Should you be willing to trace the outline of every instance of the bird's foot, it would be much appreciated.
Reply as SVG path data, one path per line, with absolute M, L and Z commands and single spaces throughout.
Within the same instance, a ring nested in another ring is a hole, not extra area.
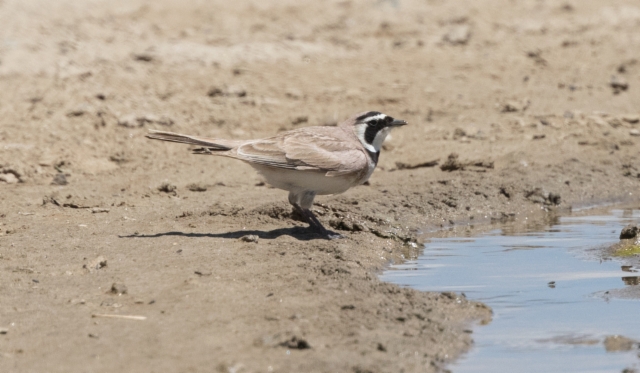
M 299 212 L 305 219 L 309 223 L 309 228 L 315 231 L 325 238 L 329 240 L 340 239 L 346 238 L 345 236 L 332 232 L 328 231 L 317 218 L 310 209 L 304 209 L 298 206 L 296 206 Z

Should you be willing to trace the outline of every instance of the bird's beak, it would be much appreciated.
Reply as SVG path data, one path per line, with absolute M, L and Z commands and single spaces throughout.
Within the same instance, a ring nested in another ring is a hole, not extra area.
M 407 123 L 406 121 L 397 119 L 395 119 L 390 123 L 390 127 L 397 127 L 406 125 Z

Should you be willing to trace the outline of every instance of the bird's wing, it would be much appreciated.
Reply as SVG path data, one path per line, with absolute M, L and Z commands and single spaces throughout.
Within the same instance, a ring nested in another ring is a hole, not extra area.
M 359 172 L 369 164 L 364 151 L 353 145 L 349 138 L 338 136 L 335 131 L 343 131 L 335 127 L 308 127 L 300 130 L 290 131 L 271 138 L 253 141 L 242 145 L 237 148 L 237 157 L 246 161 L 258 164 L 279 168 L 303 170 L 324 171 L 329 176 L 336 176 Z

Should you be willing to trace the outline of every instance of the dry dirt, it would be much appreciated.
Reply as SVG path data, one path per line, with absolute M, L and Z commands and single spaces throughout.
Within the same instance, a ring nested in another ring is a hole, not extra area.
M 456 294 L 423 293 L 380 282 L 376 276 L 388 263 L 417 255 L 420 240 L 435 229 L 458 227 L 459 234 L 489 227 L 495 221 L 542 222 L 549 213 L 609 202 L 637 203 L 640 190 L 640 7 L 636 1 L 452 0 L 282 1 L 0 0 L 0 372 L 434 372 L 472 346 L 471 322 L 489 322 L 491 310 Z M 347 237 L 336 241 L 322 241 L 291 215 L 285 192 L 268 187 L 250 167 L 229 159 L 190 155 L 186 146 L 148 141 L 143 135 L 152 128 L 203 136 L 244 139 L 265 137 L 278 131 L 310 125 L 330 125 L 363 110 L 378 110 L 409 122 L 387 142 L 371 182 L 338 196 L 319 197 L 314 208 L 321 221 Z M 139 316 L 146 318 L 112 318 L 98 315 Z

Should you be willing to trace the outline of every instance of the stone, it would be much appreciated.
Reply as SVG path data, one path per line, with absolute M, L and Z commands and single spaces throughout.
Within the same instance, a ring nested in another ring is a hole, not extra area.
M 622 229 L 620 235 L 620 239 L 632 239 L 634 238 L 638 235 L 639 231 L 639 227 L 631 224 L 629 225 L 628 225 Z
M 244 242 L 248 242 L 257 243 L 259 239 L 260 238 L 256 235 L 246 235 L 241 237 L 240 236 L 240 240 Z
M 632 114 L 627 114 L 629 115 L 624 115 L 622 118 L 622 120 L 628 123 L 634 124 L 640 122 L 640 115 Z
M 19 182 L 19 179 L 12 173 L 7 173 L 5 174 L 0 174 L 0 181 L 4 182 L 8 184 L 15 184 Z
M 443 36 L 443 40 L 453 45 L 462 45 L 467 44 L 471 37 L 471 27 L 468 25 L 462 24 L 464 25 L 455 25 L 450 28 L 447 33 Z

